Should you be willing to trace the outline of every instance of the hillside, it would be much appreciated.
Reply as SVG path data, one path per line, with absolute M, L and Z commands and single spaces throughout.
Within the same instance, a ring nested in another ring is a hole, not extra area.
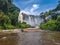
M 20 10 L 20 9 L 13 4 L 13 0 L 0 0 L 0 26 L 6 26 L 4 25 L 8 24 L 16 26 L 18 22 L 18 17 Z

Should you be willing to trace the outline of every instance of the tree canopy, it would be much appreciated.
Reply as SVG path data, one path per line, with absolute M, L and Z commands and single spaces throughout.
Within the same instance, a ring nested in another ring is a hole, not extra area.
M 13 0 L 0 0 L 0 28 L 2 26 L 6 26 L 4 25 L 9 24 L 11 27 L 11 25 L 16 26 L 18 22 L 18 18 L 20 10 L 20 9 L 13 4 Z

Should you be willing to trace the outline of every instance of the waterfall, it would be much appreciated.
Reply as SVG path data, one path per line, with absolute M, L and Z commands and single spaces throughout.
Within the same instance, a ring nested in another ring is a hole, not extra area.
M 21 14 L 22 16 L 20 19 L 23 17 L 23 22 L 27 22 L 26 23 L 31 25 L 32 26 L 39 26 L 42 21 L 42 18 L 41 20 L 40 16 L 31 15 Z M 21 19 L 20 21 L 22 21 Z
M 28 19 L 30 25 L 31 23 L 31 17 L 29 15 L 29 21 Z

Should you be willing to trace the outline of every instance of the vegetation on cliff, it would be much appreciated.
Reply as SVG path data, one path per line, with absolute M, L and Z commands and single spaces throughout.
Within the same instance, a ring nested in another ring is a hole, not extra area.
M 58 31 L 60 31 L 60 16 L 55 20 L 51 20 L 45 23 L 42 23 L 40 27 L 41 29 L 46 30 Z
M 40 28 L 44 30 L 49 30 L 56 31 L 60 31 L 60 11 L 59 13 L 60 9 L 60 2 L 57 7 L 55 9 L 48 11 L 50 12 L 41 13 L 41 17 L 45 20 L 43 21 L 45 22 L 41 23 Z M 46 21 L 46 16 L 47 18 L 50 14 L 51 17 L 49 21 L 48 18 Z M 43 15 L 42 16 L 42 14 L 43 14 Z
M 22 28 L 20 27 L 25 28 L 26 28 L 30 26 L 31 25 L 29 25 L 25 23 L 20 23 L 18 22 L 18 18 L 20 11 L 20 9 L 13 4 L 13 0 L 0 0 L 0 29 L 9 29 Z

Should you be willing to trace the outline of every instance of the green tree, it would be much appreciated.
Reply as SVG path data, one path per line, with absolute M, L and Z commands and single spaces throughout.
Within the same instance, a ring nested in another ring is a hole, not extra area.
M 0 26 L 2 28 L 2 27 L 10 28 L 10 26 L 12 27 L 13 25 L 16 26 L 18 24 L 18 16 L 19 16 L 20 9 L 13 4 L 13 0 L 0 0 Z M 8 27 L 7 27 L 8 24 Z M 9 25 L 10 25 L 10 26 Z M 11 25 L 12 25 L 12 26 Z
M 60 31 L 60 17 L 59 15 L 56 21 L 56 30 L 59 31 Z
M 46 22 L 46 18 L 45 20 L 46 16 L 45 13 L 42 12 L 40 15 L 41 19 L 42 17 L 45 23 Z

